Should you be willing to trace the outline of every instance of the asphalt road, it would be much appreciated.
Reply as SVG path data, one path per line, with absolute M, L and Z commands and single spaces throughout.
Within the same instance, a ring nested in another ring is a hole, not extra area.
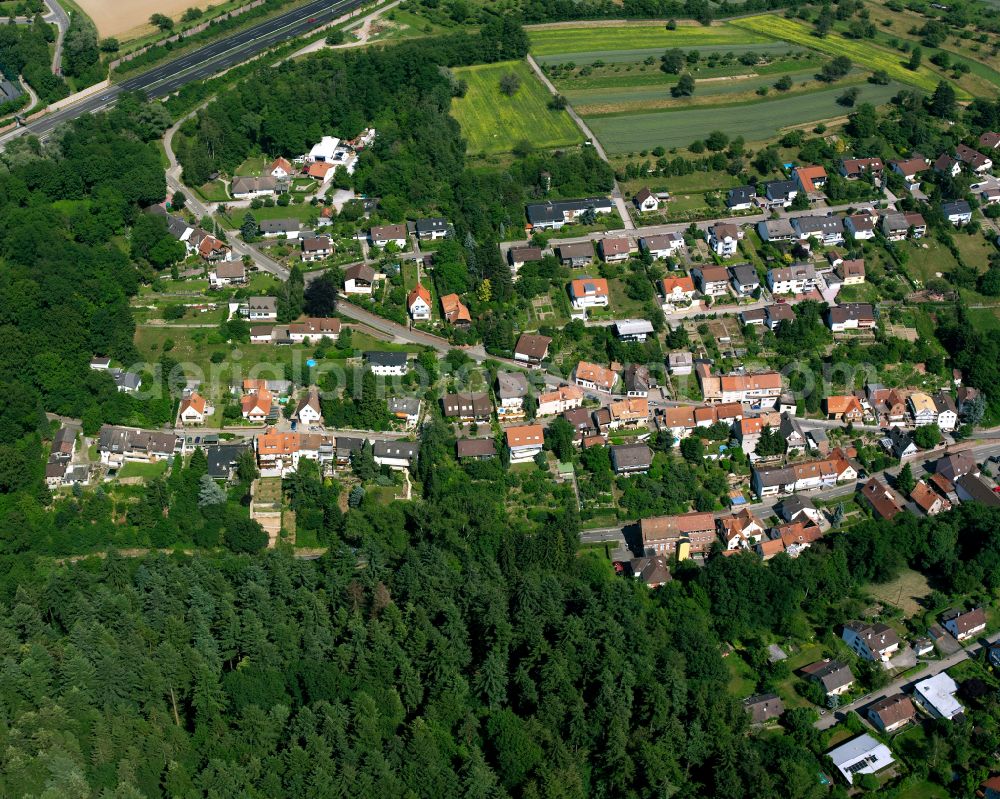
M 99 111 L 113 104 L 118 95 L 127 91 L 142 91 L 151 98 L 160 98 L 175 92 L 190 82 L 204 79 L 248 60 L 281 42 L 305 34 L 311 30 L 363 5 L 366 0 L 343 0 L 339 3 L 328 0 L 316 0 L 255 26 L 219 40 L 109 88 L 77 103 L 52 113 L 26 126 L 20 131 L 43 137 L 59 125 L 85 114 Z

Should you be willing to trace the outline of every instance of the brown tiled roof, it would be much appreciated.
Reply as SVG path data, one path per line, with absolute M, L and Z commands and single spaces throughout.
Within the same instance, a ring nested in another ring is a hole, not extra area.
M 869 713 L 877 715 L 884 727 L 888 728 L 901 722 L 913 719 L 916 715 L 916 710 L 910 698 L 902 693 L 879 700 L 869 707 Z
M 519 339 L 515 347 L 515 352 L 530 358 L 539 359 L 544 358 L 552 339 L 546 336 L 531 334 L 522 334 Z

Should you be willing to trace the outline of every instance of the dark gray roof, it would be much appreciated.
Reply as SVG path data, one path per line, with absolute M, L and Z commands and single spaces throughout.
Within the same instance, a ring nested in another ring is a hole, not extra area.
M 403 352 L 371 351 L 365 351 L 364 356 L 365 360 L 370 364 L 382 366 L 402 366 L 406 364 L 407 358 L 407 353 Z
M 526 214 L 529 221 L 533 224 L 552 222 L 561 222 L 564 218 L 564 211 L 577 212 L 592 208 L 596 210 L 609 211 L 613 208 L 611 199 L 605 197 L 586 198 L 557 201 L 551 201 L 544 203 L 530 204 L 526 206 Z
M 941 206 L 942 213 L 946 218 L 955 215 L 965 215 L 971 213 L 971 208 L 968 202 L 964 200 L 951 201 L 943 202 Z
M 754 186 L 742 186 L 733 188 L 728 191 L 726 203 L 729 207 L 750 202 L 756 197 L 756 190 Z
M 730 271 L 736 283 L 740 285 L 759 285 L 759 281 L 756 270 L 751 264 L 738 264 L 730 267 Z
M 302 226 L 300 220 L 292 218 L 286 218 L 282 219 L 265 219 L 259 223 L 260 229 L 265 233 L 278 234 L 299 231 Z
M 770 199 L 786 198 L 788 194 L 798 191 L 798 186 L 794 180 L 777 180 L 765 183 L 765 192 Z
M 206 456 L 208 463 L 208 474 L 215 479 L 228 479 L 239 458 L 243 452 L 252 449 L 249 443 L 229 443 L 208 446 L 206 450 Z
M 793 224 L 800 232 L 805 234 L 820 233 L 831 233 L 843 231 L 843 221 L 838 217 L 801 216 L 794 219 Z
M 413 415 L 419 413 L 420 401 L 417 397 L 392 397 L 387 400 L 388 410 L 393 413 L 405 413 L 409 415 Z
M 449 228 L 448 220 L 442 218 L 425 218 L 421 219 L 417 219 L 415 223 L 415 229 L 418 235 L 425 233 L 430 233 L 443 231 L 447 232 Z
M 179 441 L 178 437 L 173 433 L 146 430 L 109 425 L 105 425 L 100 429 L 99 438 L 99 450 L 119 454 L 133 451 L 151 453 L 173 453 Z
M 652 452 L 646 444 L 623 444 L 610 446 L 610 454 L 613 467 L 616 471 L 623 471 L 647 468 L 651 465 L 652 457 Z
M 373 453 L 376 458 L 386 458 L 405 459 L 412 462 L 417 458 L 419 447 L 417 443 L 394 441 L 376 441 L 373 446 Z

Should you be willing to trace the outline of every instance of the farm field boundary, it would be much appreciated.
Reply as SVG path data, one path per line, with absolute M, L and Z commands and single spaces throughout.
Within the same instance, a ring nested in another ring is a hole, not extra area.
M 543 57 L 558 54 L 588 54 L 611 53 L 624 50 L 651 49 L 661 52 L 671 48 L 700 48 L 730 45 L 745 47 L 756 43 L 765 44 L 775 37 L 726 24 L 717 26 L 679 27 L 675 30 L 668 30 L 663 26 L 645 26 L 625 25 L 619 26 L 528 29 L 531 54 Z

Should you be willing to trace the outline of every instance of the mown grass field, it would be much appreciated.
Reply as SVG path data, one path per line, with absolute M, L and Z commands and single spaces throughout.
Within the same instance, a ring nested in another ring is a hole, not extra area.
M 474 155 L 510 152 L 517 143 L 528 139 L 535 147 L 544 149 L 577 144 L 583 141 L 582 134 L 566 111 L 555 111 L 548 108 L 550 95 L 525 62 L 505 62 L 454 69 L 456 77 L 468 83 L 466 95 L 453 101 L 451 112 L 458 122 L 467 141 L 469 152 Z M 512 98 L 500 92 L 500 80 L 508 73 L 514 73 L 521 81 L 520 88 Z
M 551 27 L 528 29 L 530 48 L 533 55 L 543 56 L 584 53 L 595 54 L 640 49 L 700 48 L 730 45 L 744 46 L 755 43 L 766 43 L 769 37 L 765 34 L 756 34 L 725 24 L 709 26 L 682 26 L 674 30 L 667 30 L 663 24 L 640 25 L 634 24 L 614 26 Z
M 542 65 L 570 62 L 582 65 L 601 60 L 608 64 L 639 62 L 650 56 L 658 60 L 666 48 L 660 47 L 635 48 L 629 47 L 624 49 L 612 50 L 606 49 L 568 53 L 553 53 L 545 56 L 532 51 L 532 56 Z M 768 42 L 759 42 L 730 45 L 711 45 L 706 47 L 710 47 L 710 52 L 723 54 L 730 53 L 737 55 L 750 51 L 768 55 L 780 55 L 801 50 L 797 45 L 772 40 Z
M 874 70 L 883 70 L 893 79 L 922 89 L 929 92 L 933 91 L 940 79 L 925 65 L 914 71 L 904 65 L 904 56 L 873 45 L 870 41 L 852 40 L 833 35 L 821 38 L 814 35 L 811 28 L 803 23 L 774 15 L 758 15 L 734 20 L 731 24 L 752 34 L 765 35 L 819 51 L 835 57 L 846 56 L 855 64 Z M 965 91 L 958 88 L 959 95 L 964 95 Z
M 586 117 L 587 123 L 610 154 L 635 152 L 660 145 L 668 148 L 685 146 L 705 136 L 707 132 L 733 123 L 747 142 L 763 142 L 774 138 L 782 129 L 847 115 L 848 110 L 835 102 L 844 89 L 836 88 L 782 98 L 772 95 L 757 102 L 742 105 L 706 107 L 653 112 Z M 859 102 L 869 102 L 878 105 L 885 103 L 902 88 L 898 83 L 884 86 L 865 84 L 860 87 Z

